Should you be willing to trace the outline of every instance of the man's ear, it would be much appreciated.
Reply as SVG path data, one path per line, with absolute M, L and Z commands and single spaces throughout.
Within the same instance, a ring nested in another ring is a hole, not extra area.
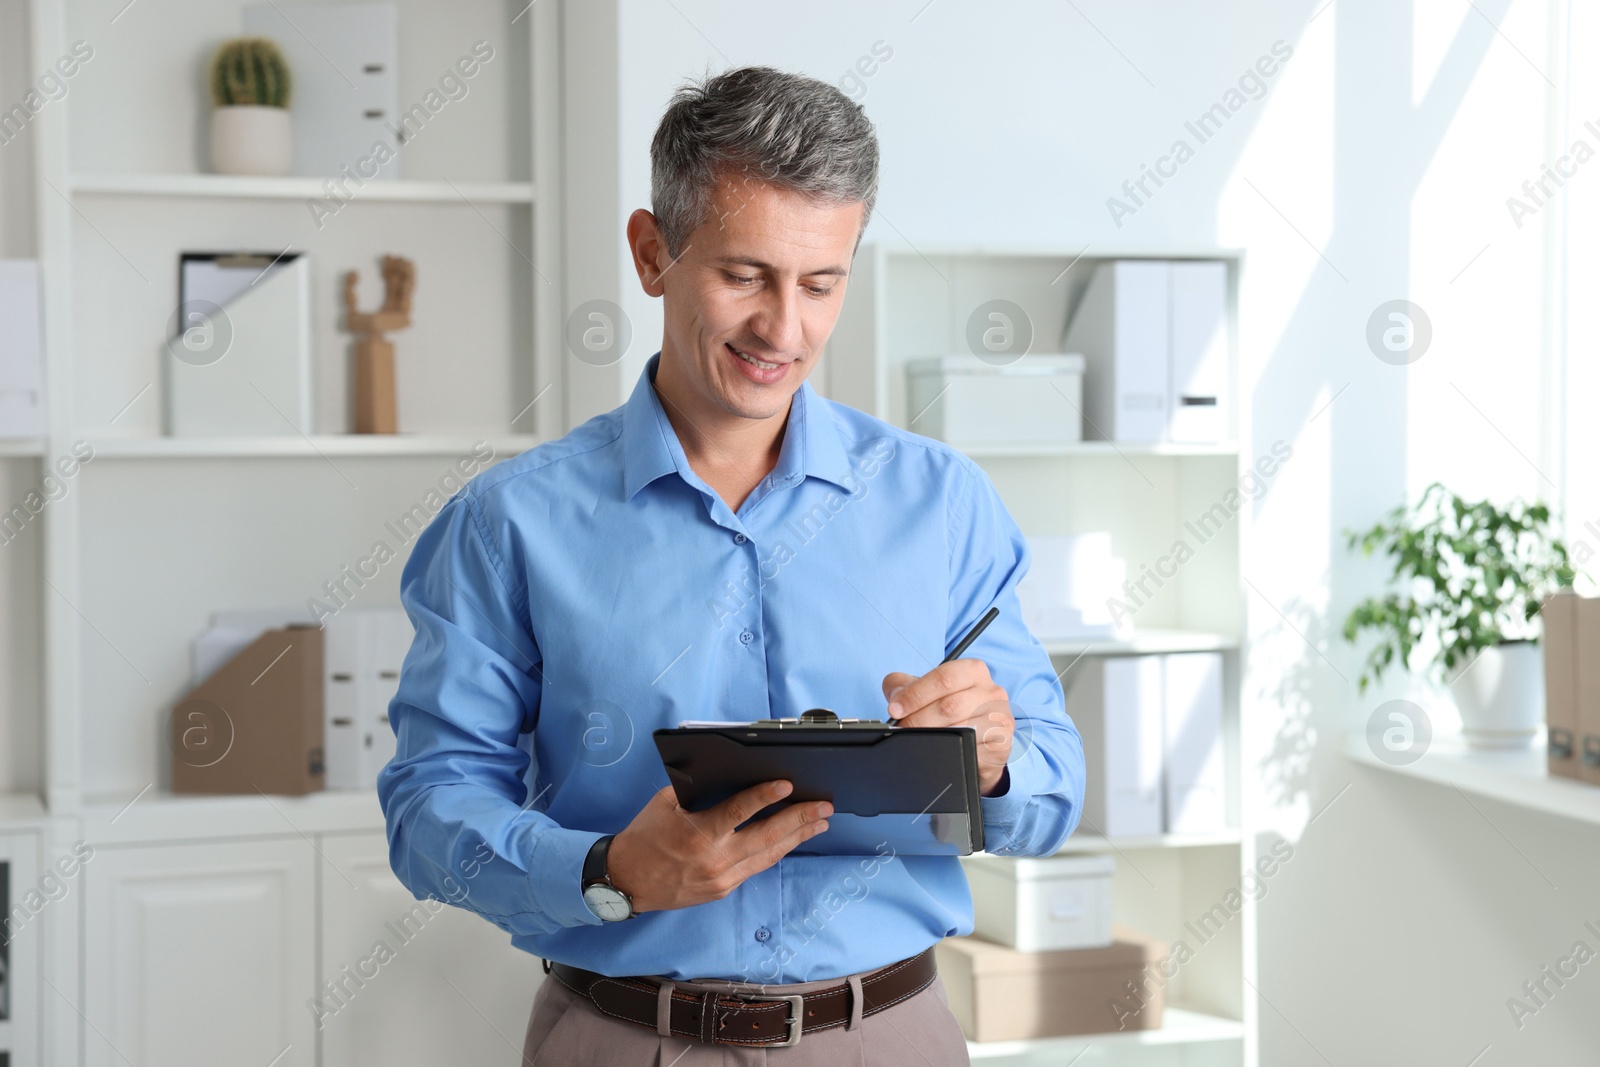
M 626 233 L 634 263 L 644 291 L 652 297 L 661 297 L 665 291 L 662 277 L 671 262 L 664 239 L 653 215 L 649 210 L 641 208 L 635 210 L 629 218 Z

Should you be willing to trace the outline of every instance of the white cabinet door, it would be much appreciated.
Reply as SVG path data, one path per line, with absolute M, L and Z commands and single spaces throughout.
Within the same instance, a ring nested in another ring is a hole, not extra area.
M 533 998 L 543 977 L 539 959 L 510 946 L 510 935 L 477 915 L 437 901 L 417 901 L 392 873 L 383 833 L 324 835 L 320 838 L 322 922 L 320 1029 L 323 1064 L 333 1067 L 433 1067 L 439 1064 L 517 1063 Z
M 87 1067 L 215 1067 L 220 1064 L 270 1064 L 274 1067 L 315 1067 L 315 1022 L 305 1003 L 315 981 L 315 901 L 313 851 L 306 839 L 100 848 L 85 869 L 84 1036 Z

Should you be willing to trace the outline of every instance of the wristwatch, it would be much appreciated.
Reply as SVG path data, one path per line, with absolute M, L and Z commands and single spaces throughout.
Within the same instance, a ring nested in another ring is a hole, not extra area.
M 612 884 L 607 868 L 607 857 L 614 835 L 608 835 L 598 839 L 587 854 L 582 873 L 583 898 L 586 905 L 597 917 L 606 922 L 617 922 L 632 918 L 635 914 L 630 897 Z

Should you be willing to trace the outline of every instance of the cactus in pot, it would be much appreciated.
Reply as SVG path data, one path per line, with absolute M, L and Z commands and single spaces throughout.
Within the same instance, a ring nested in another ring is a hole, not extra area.
M 230 40 L 221 45 L 210 62 L 209 85 L 214 107 L 212 125 L 212 161 L 219 174 L 280 175 L 289 173 L 293 157 L 289 110 L 293 81 L 291 72 L 278 46 L 271 39 L 255 37 Z

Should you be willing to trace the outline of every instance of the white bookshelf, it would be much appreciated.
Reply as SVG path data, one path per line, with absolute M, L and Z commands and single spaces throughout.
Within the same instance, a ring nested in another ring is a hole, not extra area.
M 307 200 L 326 196 L 323 179 L 307 177 L 256 177 L 207 174 L 134 174 L 82 174 L 69 177 L 67 188 L 76 195 L 89 196 L 96 194 L 144 197 L 198 197 Z M 531 182 L 438 181 L 426 180 L 373 180 L 354 193 L 354 200 L 432 202 L 470 201 L 475 203 L 532 204 L 535 192 Z
M 906 363 L 916 358 L 967 351 L 966 319 L 984 301 L 1003 298 L 1021 306 L 1033 324 L 1033 352 L 1054 352 L 1095 265 L 1118 258 L 1202 258 L 1228 261 L 1230 317 L 1233 338 L 1241 256 L 1236 250 L 1197 248 L 1014 248 L 874 244 L 861 247 L 853 269 L 850 294 L 830 344 L 822 392 L 904 427 L 919 414 L 907 409 Z M 1060 854 L 1104 853 L 1116 857 L 1114 921 L 1169 942 L 1192 935 L 1186 925 L 1205 913 L 1257 862 L 1244 807 L 1239 719 L 1244 611 L 1241 548 L 1250 508 L 1244 508 L 1135 611 L 1130 631 L 1111 638 L 1042 639 L 1066 687 L 1083 657 L 1206 651 L 1224 655 L 1224 749 L 1228 783 L 1228 824 L 1212 834 L 1106 839 L 1086 826 L 1065 844 Z M 1132 578 L 1171 550 L 1186 524 L 1235 486 L 1251 459 L 1235 441 L 1246 416 L 1239 393 L 1236 352 L 1231 377 L 1235 385 L 1230 439 L 1211 444 L 1129 443 L 1093 440 L 1043 446 L 996 446 L 950 442 L 984 468 L 1026 536 L 1108 531 Z M 1093 1047 L 1096 1063 L 1256 1066 L 1255 904 L 1246 896 L 1241 909 L 1169 986 L 1166 1021 L 1159 1030 L 969 1045 L 974 1062 L 1060 1066 Z
M 102 439 L 94 443 L 96 458 L 135 459 L 186 459 L 240 457 L 285 457 L 316 458 L 320 456 L 411 457 L 452 456 L 470 453 L 480 442 L 493 448 L 498 456 L 507 457 L 534 447 L 542 439 L 534 435 L 485 434 L 480 436 L 406 434 L 384 435 L 323 434 L 306 436 L 238 437 L 165 437 Z
M 1066 658 L 1088 655 L 1137 655 L 1194 652 L 1217 652 L 1238 650 L 1238 639 L 1228 635 L 1200 631 L 1141 629 L 1117 637 L 1072 639 L 1064 638 L 1041 639 L 1051 657 Z
M 1058 1065 L 1068 1063 L 1091 1048 L 1128 1051 L 1163 1046 L 1197 1046 L 1192 1049 L 1173 1049 L 1184 1057 L 1180 1062 L 1186 1064 L 1197 1062 L 1195 1058 L 1212 1051 L 1203 1047 L 1221 1043 L 1232 1047 L 1215 1051 L 1215 1063 L 1225 1063 L 1229 1054 L 1236 1060 L 1244 1034 L 1243 1024 L 1238 1021 L 1170 1004 L 1164 1011 L 1163 1026 L 1159 1029 L 1118 1031 L 1089 1035 L 1043 1039 L 1034 1041 L 968 1042 L 968 1052 L 972 1062 L 996 1065 Z
M 137 961 L 111 951 L 102 921 L 113 901 L 143 900 L 146 871 L 187 870 L 174 885 L 251 926 L 254 897 L 207 889 L 236 878 L 293 908 L 264 917 L 284 924 L 285 961 L 311 961 L 324 942 L 321 864 L 343 849 L 372 871 L 356 904 L 397 890 L 384 860 L 382 813 L 373 790 L 301 798 L 172 796 L 164 724 L 189 682 L 189 646 L 215 610 L 303 605 L 323 582 L 388 538 L 400 554 L 359 592 L 367 604 L 395 603 L 407 541 L 388 528 L 431 494 L 459 483 L 455 464 L 490 447 L 497 462 L 567 431 L 560 5 L 511 0 L 398 0 L 401 107 L 419 100 L 481 38 L 495 48 L 469 86 L 400 150 L 401 179 L 363 182 L 332 216 L 307 210 L 327 195 L 323 177 L 238 177 L 209 174 L 204 64 L 220 41 L 243 33 L 242 0 L 173 3 L 28 0 L 33 68 L 46 71 L 80 39 L 95 51 L 28 126 L 44 309 L 49 433 L 39 441 L 0 441 L 0 486 L 13 501 L 81 440 L 95 451 L 0 559 L 8 607 L 0 668 L 26 667 L 0 698 L 8 739 L 36 752 L 0 791 L 37 792 L 39 861 L 47 864 L 82 839 L 98 848 L 70 902 L 50 908 L 39 968 L 52 985 L 0 1023 L 0 1047 L 16 1063 L 187 1062 L 189 1051 L 153 1053 L 151 1031 L 117 1028 L 141 1013 L 113 1007 L 147 987 Z M 163 349 L 176 298 L 180 252 L 304 252 L 312 267 L 313 432 L 270 437 L 177 438 L 165 435 Z M 411 328 L 395 332 L 401 434 L 361 436 L 350 431 L 350 335 L 342 331 L 342 273 L 359 270 L 362 308 L 381 300 L 380 256 L 408 256 L 418 269 Z M 253 965 L 248 979 L 199 942 L 181 965 L 240 992 L 272 985 L 296 1009 L 279 1020 L 298 1029 L 318 972 Z M 0 844 L 31 815 L 26 801 L 0 798 Z M 279 1065 L 321 1062 L 320 1040 L 296 1040 Z M 230 1035 L 199 1018 L 195 1049 Z

